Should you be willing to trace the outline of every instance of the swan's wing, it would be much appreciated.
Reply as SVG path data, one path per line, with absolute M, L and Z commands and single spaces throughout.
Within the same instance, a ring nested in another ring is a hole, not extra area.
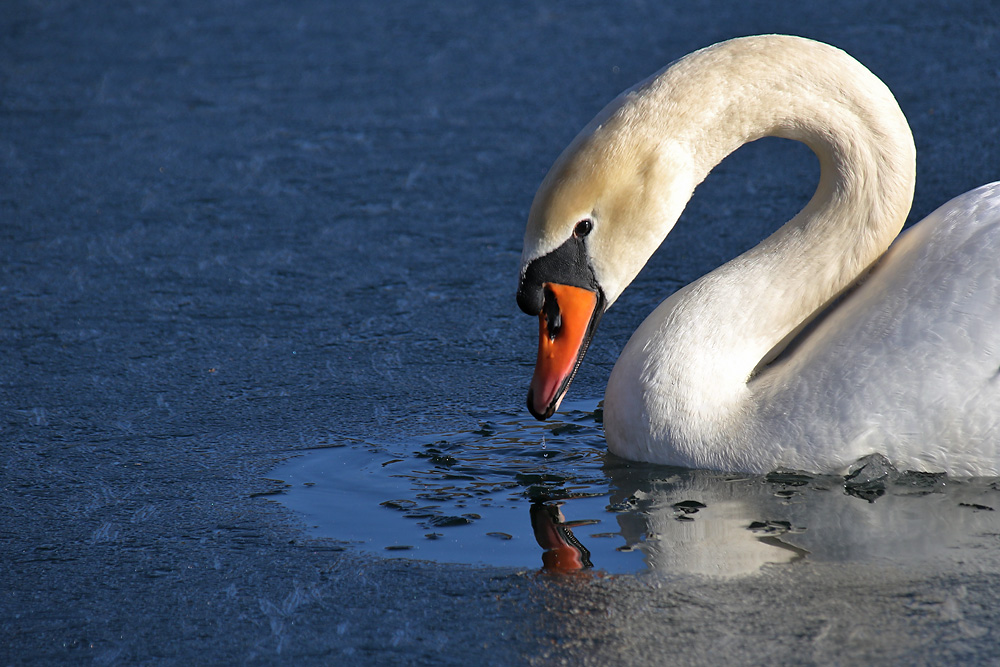
M 1000 182 L 981 187 L 950 201 L 901 236 L 862 285 L 838 304 L 785 359 L 761 375 L 763 421 L 778 430 L 793 428 L 804 450 L 831 444 L 847 458 L 842 463 L 875 451 L 884 453 L 899 466 L 971 475 L 1000 474 Z

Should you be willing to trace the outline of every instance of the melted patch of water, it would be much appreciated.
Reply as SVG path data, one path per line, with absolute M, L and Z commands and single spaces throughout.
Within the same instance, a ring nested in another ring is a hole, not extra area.
M 601 412 L 596 402 L 566 402 L 555 421 L 537 422 L 523 411 L 481 415 L 478 428 L 470 431 L 409 438 L 392 444 L 365 442 L 321 449 L 283 464 L 270 475 L 288 484 L 278 500 L 305 516 L 312 533 L 390 557 L 555 570 L 597 569 L 613 573 L 655 570 L 675 573 L 732 576 L 751 574 L 768 565 L 815 561 L 907 563 L 961 557 L 968 549 L 1000 558 L 1000 508 L 1000 493 L 994 480 L 954 480 L 941 475 L 896 472 L 876 458 L 859 465 L 846 478 L 780 470 L 765 476 L 729 474 L 626 462 L 607 453 L 600 425 Z

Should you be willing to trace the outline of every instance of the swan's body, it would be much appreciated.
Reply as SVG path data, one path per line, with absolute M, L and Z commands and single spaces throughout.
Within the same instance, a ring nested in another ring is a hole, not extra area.
M 795 37 L 767 36 L 732 40 L 692 54 L 616 100 L 583 131 L 558 160 L 536 194 L 525 239 L 519 302 L 527 312 L 541 313 L 540 351 L 528 405 L 538 417 L 548 416 L 560 402 L 602 311 L 616 299 L 672 228 L 695 187 L 719 161 L 742 144 L 773 134 L 807 143 L 819 157 L 822 179 L 808 207 L 759 245 L 672 295 L 636 330 L 611 374 L 605 400 L 605 429 L 610 450 L 624 458 L 693 467 L 762 472 L 781 466 L 820 471 L 842 469 L 869 452 L 885 453 L 898 467 L 963 475 L 1000 475 L 1000 184 L 985 186 L 951 201 L 903 235 L 887 254 L 909 211 L 914 182 L 914 148 L 907 122 L 884 84 L 851 57 L 832 47 Z M 829 304 L 864 277 L 865 281 L 839 302 Z M 596 294 L 593 307 L 579 295 Z

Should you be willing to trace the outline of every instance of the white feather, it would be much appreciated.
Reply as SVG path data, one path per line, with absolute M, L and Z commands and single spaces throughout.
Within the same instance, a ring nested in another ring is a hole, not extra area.
M 886 252 L 903 224 L 913 195 L 915 154 L 909 128 L 892 95 L 877 78 L 847 54 L 827 45 L 795 37 L 763 36 L 727 41 L 692 54 L 613 102 L 560 157 L 535 199 L 526 235 L 525 256 L 529 260 L 568 235 L 580 211 L 592 211 L 595 225 L 588 244 L 592 265 L 609 301 L 613 302 L 672 228 L 695 187 L 724 156 L 747 142 L 770 134 L 804 141 L 817 153 L 821 167 L 821 182 L 807 207 L 761 244 L 672 295 L 636 330 L 611 374 L 605 400 L 605 427 L 610 451 L 626 458 L 693 467 L 763 472 L 782 466 L 818 471 L 841 470 L 865 454 L 881 452 L 901 468 L 971 475 L 1000 475 L 1000 183 L 984 186 L 953 200 L 908 231 Z

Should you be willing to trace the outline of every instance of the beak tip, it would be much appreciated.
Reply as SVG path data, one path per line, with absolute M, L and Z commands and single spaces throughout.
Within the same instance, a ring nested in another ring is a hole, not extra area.
M 528 393 L 527 400 L 527 407 L 531 415 L 536 419 L 540 421 L 547 420 L 554 412 L 554 407 L 551 405 L 543 406 L 541 410 L 536 406 L 534 398 L 534 389 L 530 388 Z

